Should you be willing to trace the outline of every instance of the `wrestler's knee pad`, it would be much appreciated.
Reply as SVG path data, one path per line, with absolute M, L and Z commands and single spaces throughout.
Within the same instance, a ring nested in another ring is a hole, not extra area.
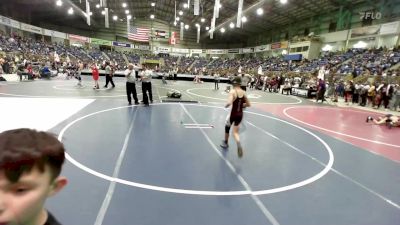
M 229 133 L 230 131 L 231 126 L 229 125 L 225 125 L 225 133 Z

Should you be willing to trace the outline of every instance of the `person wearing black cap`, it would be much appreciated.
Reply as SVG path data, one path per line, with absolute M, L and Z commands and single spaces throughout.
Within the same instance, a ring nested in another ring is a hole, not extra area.
M 231 111 L 227 118 L 225 126 L 225 138 L 220 146 L 225 149 L 229 148 L 228 147 L 229 134 L 231 126 L 233 125 L 233 136 L 237 144 L 238 157 L 243 157 L 243 149 L 240 142 L 239 131 L 239 126 L 243 118 L 243 109 L 251 106 L 250 102 L 247 97 L 245 91 L 241 89 L 240 84 L 241 86 L 241 78 L 238 76 L 233 79 L 232 83 L 233 87 L 229 94 L 228 100 L 225 106 L 225 109 L 232 105 Z

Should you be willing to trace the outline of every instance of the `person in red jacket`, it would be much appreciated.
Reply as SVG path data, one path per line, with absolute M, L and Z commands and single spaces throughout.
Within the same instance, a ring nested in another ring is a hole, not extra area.
M 95 63 L 94 65 L 93 63 L 92 68 L 92 76 L 95 83 L 95 87 L 94 85 L 93 89 L 99 89 L 99 85 L 98 81 L 99 77 L 99 71 Z
M 32 79 L 32 81 L 35 77 L 31 63 L 29 63 L 26 68 L 28 75 L 28 79 Z

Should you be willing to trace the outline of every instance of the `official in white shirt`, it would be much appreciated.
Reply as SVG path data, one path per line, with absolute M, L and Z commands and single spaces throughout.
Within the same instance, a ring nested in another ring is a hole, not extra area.
M 153 71 L 147 68 L 145 68 L 140 74 L 141 79 L 142 83 L 143 102 L 147 107 L 149 104 L 149 99 L 150 97 L 150 102 L 153 103 L 152 88 L 151 80 Z
M 126 85 L 126 89 L 127 97 L 129 105 L 131 105 L 131 95 L 132 95 L 135 102 L 135 105 L 139 104 L 138 97 L 137 99 L 137 94 L 135 85 L 135 81 L 136 81 L 134 68 L 133 64 L 129 63 L 128 68 L 125 72 L 125 77 L 127 78 Z

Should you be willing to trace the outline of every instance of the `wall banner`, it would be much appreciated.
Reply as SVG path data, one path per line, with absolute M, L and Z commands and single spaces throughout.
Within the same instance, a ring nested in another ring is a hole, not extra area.
M 227 50 L 221 49 L 208 49 L 207 52 L 207 54 L 226 54 L 227 52 Z
M 65 39 L 67 39 L 67 34 L 62 32 L 54 31 L 53 32 L 52 36 L 55 37 Z
M 270 50 L 270 46 L 268 45 L 260 45 L 262 46 L 258 46 L 254 47 L 254 52 L 260 52 Z
M 243 48 L 242 51 L 242 53 L 253 53 L 254 52 L 254 48 Z
M 280 45 L 280 48 L 285 49 L 287 49 L 289 45 L 289 42 L 287 41 L 282 41 Z
M 69 34 L 68 35 L 68 39 L 71 40 L 79 41 L 87 43 L 89 42 L 89 38 L 87 37 L 77 35 Z
M 280 49 L 281 47 L 281 42 L 276 42 L 278 43 L 272 43 L 271 45 L 271 49 Z
M 144 50 L 150 50 L 150 46 L 148 45 L 131 45 L 134 46 L 135 49 Z
M 53 32 L 52 30 L 44 29 L 43 30 L 43 35 L 48 36 L 52 36 Z
M 172 52 L 178 53 L 182 53 L 189 54 L 189 49 L 174 48 L 172 48 Z
M 11 27 L 20 29 L 20 22 L 17 21 L 3 16 L 0 16 L 0 24 L 5 24 L 3 25 L 9 26 Z
M 112 45 L 111 41 L 100 39 L 94 38 L 90 38 L 90 42 L 91 44 L 100 45 L 110 46 Z
M 192 49 L 190 50 L 192 54 L 202 54 L 203 52 L 203 50 L 201 49 Z
M 166 47 L 158 47 L 157 51 L 160 53 L 169 53 L 170 52 L 170 48 Z
M 30 32 L 39 34 L 43 34 L 43 32 L 42 28 L 27 24 L 23 23 L 21 23 L 21 30 L 27 31 Z
M 239 53 L 239 49 L 228 49 L 227 52 L 229 53 L 238 54 Z
M 46 29 L 43 29 L 43 35 L 54 37 L 65 39 L 67 39 L 67 34 L 65 33 L 60 32 Z
M 129 43 L 125 43 L 113 41 L 112 44 L 113 46 L 122 47 L 131 48 L 131 44 Z
M 376 35 L 379 34 L 381 26 L 379 25 L 373 25 L 375 26 L 362 27 L 351 29 L 351 38 L 366 36 Z
M 389 23 L 383 24 L 381 25 L 380 34 L 384 35 L 385 34 L 393 34 L 398 33 L 399 29 L 400 22 L 398 21 L 396 22 Z

